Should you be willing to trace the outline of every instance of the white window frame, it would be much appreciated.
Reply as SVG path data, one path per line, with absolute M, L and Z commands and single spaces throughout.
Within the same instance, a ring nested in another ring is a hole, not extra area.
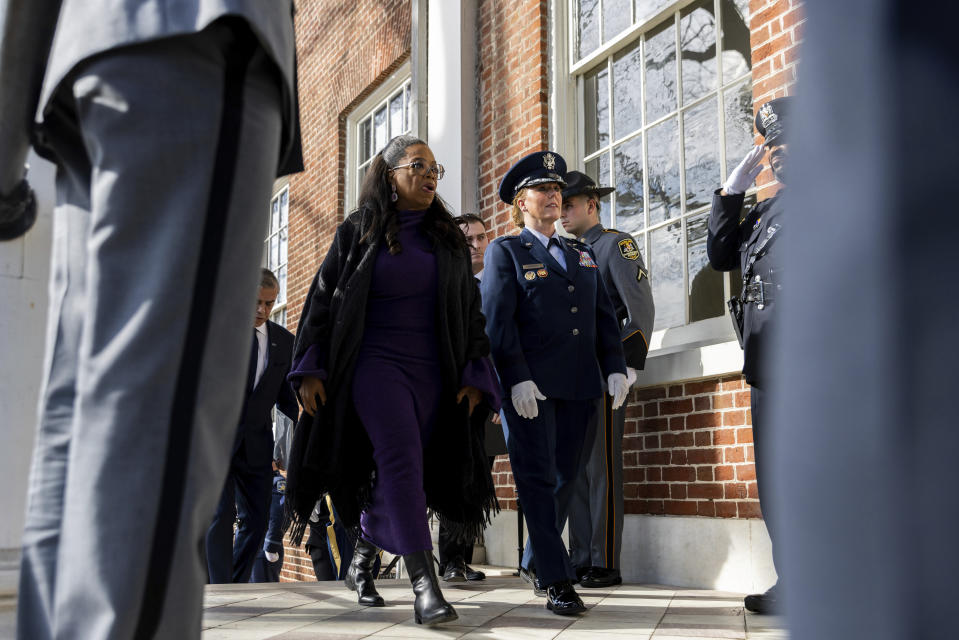
M 360 124 L 382 106 L 387 105 L 390 99 L 402 88 L 409 85 L 410 95 L 409 113 L 406 121 L 408 126 L 407 133 L 412 133 L 417 130 L 415 88 L 412 83 L 410 62 L 406 61 L 373 91 L 370 95 L 354 108 L 347 117 L 346 126 L 347 139 L 346 152 L 346 188 L 344 217 L 356 207 L 360 184 L 359 177 L 360 139 L 358 128 Z
M 289 252 L 290 240 L 289 231 L 290 211 L 289 200 L 290 196 L 289 179 L 285 177 L 275 182 L 269 208 L 270 224 L 264 244 L 264 251 L 262 264 L 276 275 L 280 268 L 287 267 L 286 278 L 286 290 L 278 292 L 285 294 L 274 307 L 270 315 L 270 320 L 286 328 L 287 309 L 289 297 Z M 287 256 L 287 262 L 270 264 L 270 243 L 273 236 L 277 236 L 279 241 L 280 231 L 286 228 Z M 285 224 L 276 229 L 272 228 L 272 213 L 274 202 L 278 201 L 284 193 L 286 193 L 287 203 L 287 211 Z
M 571 161 L 569 167 L 585 171 L 585 162 L 580 162 L 585 146 L 585 125 L 581 108 L 585 75 L 610 59 L 621 50 L 633 45 L 643 34 L 661 25 L 666 18 L 682 11 L 697 0 L 677 0 L 643 22 L 634 24 L 580 60 L 574 60 L 575 50 L 576 0 L 552 0 L 550 4 L 551 84 L 550 100 L 551 146 Z M 650 349 L 645 368 L 640 374 L 637 384 L 641 386 L 734 373 L 742 370 L 743 354 L 736 340 L 728 310 L 724 306 L 724 315 L 655 331 L 650 338 Z M 745 74 L 728 83 L 723 79 L 722 59 L 717 55 L 717 88 L 687 105 L 680 105 L 672 115 L 681 113 L 712 96 L 718 96 L 720 111 L 724 90 L 750 76 Z M 648 260 L 649 232 L 662 226 L 682 222 L 682 234 L 686 233 L 686 219 L 708 210 L 709 206 L 685 212 L 667 222 L 652 224 L 644 229 L 643 257 Z M 719 142 L 721 178 L 725 179 L 727 169 L 725 136 Z M 731 295 L 731 273 L 724 273 L 724 301 Z M 677 100 L 681 102 L 682 79 L 681 64 L 677 64 Z M 688 280 L 688 252 L 683 253 L 684 281 Z M 644 179 L 644 200 L 648 203 L 648 185 Z M 643 133 L 654 123 L 646 122 L 642 128 Z M 719 16 L 719 0 L 715 0 L 717 7 L 714 15 Z M 684 185 L 681 189 L 681 198 L 686 199 Z M 681 184 L 685 185 L 685 177 L 681 171 Z M 683 118 L 679 117 L 680 137 Z M 606 148 L 613 147 L 615 141 L 611 140 Z M 717 20 L 717 32 L 721 27 L 721 21 Z

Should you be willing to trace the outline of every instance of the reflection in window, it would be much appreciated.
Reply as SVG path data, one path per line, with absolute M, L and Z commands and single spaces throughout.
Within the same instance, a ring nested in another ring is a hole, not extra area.
M 723 288 L 723 274 L 715 270 L 709 265 L 706 247 L 708 216 L 708 212 L 689 217 L 687 224 L 687 260 L 689 275 L 688 291 L 689 323 L 723 315 L 724 311 Z
M 615 194 L 600 204 L 603 224 L 634 234 L 649 266 L 657 308 L 656 328 L 674 327 L 725 314 L 724 288 L 735 289 L 739 284 L 708 267 L 705 252 L 706 222 L 713 192 L 753 143 L 752 89 L 747 0 L 696 0 L 689 4 L 674 0 L 633 0 L 631 23 L 639 28 L 634 40 L 602 56 L 603 48 L 615 28 L 607 23 L 610 10 L 623 4 L 612 0 L 593 2 L 580 1 L 571 37 L 582 38 L 584 15 L 589 17 L 594 57 L 580 75 L 583 100 L 580 111 L 584 147 L 579 166 L 600 183 L 615 186 Z
M 693 209 L 710 204 L 713 191 L 719 186 L 721 179 L 719 164 L 719 137 L 717 127 L 717 119 L 716 96 L 686 111 L 684 115 L 685 136 L 686 182 L 686 209 Z
M 615 156 L 615 170 L 618 177 L 616 187 L 616 208 L 617 224 L 619 229 L 630 233 L 643 230 L 645 226 L 645 220 L 643 208 L 643 175 L 642 136 L 638 136 L 631 139 L 617 148 Z
M 642 62 L 640 45 L 638 41 L 635 45 L 615 57 L 613 63 L 614 91 L 613 95 L 616 127 L 615 134 L 617 138 L 622 138 L 636 131 L 642 127 L 643 110 L 642 87 Z
M 682 84 L 684 104 L 688 104 L 716 89 L 717 76 L 716 71 L 716 44 L 715 23 L 713 13 L 713 0 L 701 0 L 683 11 L 680 23 L 680 43 L 682 55 Z
M 632 0 L 603 0 L 603 41 L 606 42 L 614 38 L 631 25 L 631 8 Z
M 576 46 L 577 59 L 583 58 L 599 47 L 599 19 L 600 5 L 599 0 L 578 0 L 577 22 L 578 26 Z
M 676 52 L 674 21 L 670 20 L 649 34 L 646 40 L 646 121 L 651 122 L 676 109 Z
M 680 326 L 686 323 L 685 317 L 684 290 L 682 224 L 675 222 L 650 232 L 650 247 L 649 252 L 651 285 L 656 308 L 654 330 Z
M 585 107 L 585 117 L 588 124 L 586 142 L 587 153 L 591 153 L 599 148 L 609 144 L 609 96 L 608 73 L 607 68 L 603 67 L 597 71 L 586 76 L 584 81 L 586 94 Z
M 649 217 L 651 225 L 678 216 L 681 212 L 680 191 L 679 132 L 677 118 L 673 117 L 649 129 L 647 134 L 648 149 Z

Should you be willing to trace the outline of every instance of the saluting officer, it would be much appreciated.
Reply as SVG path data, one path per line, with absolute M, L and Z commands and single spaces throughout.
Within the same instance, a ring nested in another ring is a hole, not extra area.
M 513 222 L 523 229 L 520 235 L 496 238 L 487 249 L 482 287 L 482 302 L 493 359 L 504 391 L 512 400 L 503 404 L 507 444 L 517 489 L 522 500 L 539 580 L 546 588 L 547 608 L 562 616 L 586 611 L 570 580 L 575 577 L 561 532 L 574 480 L 581 473 L 588 427 L 606 379 L 614 407 L 621 406 L 629 389 L 617 320 L 593 256 L 586 245 L 559 237 L 554 226 L 560 215 L 566 163 L 556 152 L 531 153 L 515 164 L 504 177 L 499 188 L 500 199 L 512 206 Z
M 572 563 L 583 587 L 600 588 L 621 584 L 620 559 L 624 519 L 622 442 L 625 422 L 625 406 L 616 409 L 604 398 L 601 410 L 597 407 L 595 436 L 585 471 L 576 481 L 569 509 L 569 542 Z M 654 319 L 654 305 L 649 277 L 636 241 L 630 234 L 602 227 L 599 216 L 599 200 L 613 191 L 612 187 L 598 186 L 587 174 L 571 170 L 565 176 L 561 222 L 565 230 L 591 247 L 618 320 L 630 386 L 635 380 L 637 371 L 643 369 Z
M 785 185 L 784 172 L 788 149 L 784 128 L 791 102 L 791 98 L 778 98 L 764 104 L 756 115 L 755 127 L 764 138 L 764 144 L 755 146 L 730 174 L 721 189 L 715 192 L 708 226 L 707 251 L 710 263 L 716 270 L 729 271 L 738 267 L 742 269 L 743 289 L 738 301 L 733 300 L 731 306 L 744 351 L 743 375 L 751 387 L 751 407 L 756 473 L 762 511 L 773 546 L 774 558 L 778 555 L 770 516 L 769 501 L 763 499 L 763 488 L 767 478 L 765 445 L 768 426 L 764 421 L 766 409 L 773 400 L 766 396 L 768 360 L 763 348 L 770 340 L 770 329 L 775 322 L 775 304 L 780 285 L 781 268 L 775 247 L 783 220 L 782 190 L 775 196 L 759 203 L 744 217 L 742 213 L 745 194 L 763 168 L 761 162 L 767 150 L 772 171 L 778 181 Z M 745 607 L 752 612 L 767 613 L 777 611 L 779 598 L 775 585 L 764 593 L 745 597 Z M 736 320 L 737 301 L 741 311 L 740 320 Z

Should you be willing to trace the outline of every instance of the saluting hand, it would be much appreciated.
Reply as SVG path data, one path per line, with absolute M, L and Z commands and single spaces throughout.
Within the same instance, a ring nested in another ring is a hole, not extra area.
M 472 415 L 475 408 L 480 402 L 482 398 L 482 393 L 478 388 L 467 385 L 462 388 L 458 393 L 456 399 L 457 403 L 461 403 L 464 397 L 468 399 L 469 405 L 469 415 Z
M 723 189 L 724 195 L 734 195 L 744 193 L 753 183 L 764 167 L 760 163 L 766 151 L 762 145 L 756 145 L 730 173 L 726 181 L 723 185 Z
M 301 403 L 305 411 L 311 416 L 315 415 L 317 407 L 317 397 L 321 404 L 325 405 L 327 398 L 323 381 L 317 377 L 311 376 L 304 376 L 301 381 L 298 394 Z
M 532 380 L 527 380 L 513 385 L 511 392 L 511 399 L 514 407 L 520 416 L 527 419 L 532 419 L 538 417 L 538 409 L 537 400 L 546 400 L 546 398 L 540 391 L 536 385 Z

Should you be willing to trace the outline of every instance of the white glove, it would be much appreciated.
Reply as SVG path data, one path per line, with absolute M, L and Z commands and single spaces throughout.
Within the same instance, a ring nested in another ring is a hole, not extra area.
M 765 148 L 761 145 L 756 145 L 732 171 L 723 185 L 723 190 L 730 195 L 742 194 L 752 185 L 763 168 L 760 163 L 765 153 Z
M 279 553 L 275 552 L 265 551 L 264 553 L 267 560 L 271 563 L 276 563 L 279 558 Z
M 613 398 L 612 405 L 614 411 L 622 406 L 627 396 L 629 389 L 629 385 L 626 374 L 618 373 L 613 373 L 608 376 L 607 382 L 609 395 Z
M 637 380 L 638 374 L 637 370 L 631 367 L 627 366 L 627 383 L 630 388 Z
M 540 391 L 532 380 L 528 380 L 513 385 L 511 392 L 511 399 L 514 407 L 520 416 L 527 419 L 532 419 L 538 416 L 538 406 L 536 400 L 545 400 L 546 398 Z

